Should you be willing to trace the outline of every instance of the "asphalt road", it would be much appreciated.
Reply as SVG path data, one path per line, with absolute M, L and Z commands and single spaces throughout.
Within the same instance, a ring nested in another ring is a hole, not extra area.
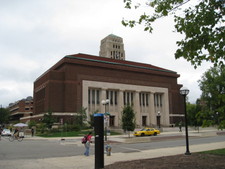
M 41 159 L 53 157 L 67 157 L 71 156 L 82 155 L 84 151 L 84 146 L 80 142 L 80 140 L 76 139 L 68 140 L 64 141 L 58 140 L 31 140 L 25 139 L 21 142 L 15 141 L 10 143 L 7 138 L 3 138 L 0 142 L 0 160 L 27 159 Z M 121 152 L 125 153 L 136 152 L 143 150 L 152 149 L 164 148 L 180 146 L 185 146 L 185 139 L 175 139 L 173 140 L 164 140 L 146 143 L 136 143 L 130 144 L 120 143 L 112 144 L 112 152 Z M 225 136 L 221 134 L 221 136 L 197 138 L 191 137 L 189 139 L 190 145 L 204 144 L 205 143 L 221 142 L 225 140 Z M 94 145 L 91 146 L 91 154 L 95 153 L 94 152 Z

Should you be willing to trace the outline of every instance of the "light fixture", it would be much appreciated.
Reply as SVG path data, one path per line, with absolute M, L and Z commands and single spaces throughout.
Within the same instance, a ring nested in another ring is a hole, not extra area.
M 185 88 L 187 87 L 183 87 L 180 89 L 180 93 L 183 97 L 184 105 L 185 119 L 185 126 L 186 140 L 186 150 L 185 155 L 191 155 L 190 151 L 189 150 L 189 142 L 188 138 L 189 140 L 188 136 L 188 132 L 187 119 L 186 103 L 186 97 L 189 93 L 189 89 Z
M 185 88 L 187 87 L 182 87 L 180 90 L 180 94 L 183 96 L 187 96 L 189 93 L 189 89 Z

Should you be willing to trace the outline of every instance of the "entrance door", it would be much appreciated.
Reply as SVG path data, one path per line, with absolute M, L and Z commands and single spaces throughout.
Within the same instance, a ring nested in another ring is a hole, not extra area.
M 142 116 L 142 126 L 147 126 L 147 116 Z
M 109 122 L 109 126 L 115 126 L 115 116 L 110 116 Z

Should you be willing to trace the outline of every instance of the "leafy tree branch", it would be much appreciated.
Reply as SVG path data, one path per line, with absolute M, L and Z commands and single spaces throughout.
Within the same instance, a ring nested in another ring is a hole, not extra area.
M 220 65 L 224 65 L 225 57 L 225 0 L 200 0 L 196 2 L 195 0 L 145 0 L 143 4 L 139 3 L 135 4 L 132 0 L 124 0 L 125 8 L 130 9 L 141 9 L 145 11 L 137 20 L 127 20 L 123 19 L 121 23 L 125 26 L 128 26 L 132 28 L 137 25 L 144 25 L 144 30 L 152 33 L 153 29 L 152 25 L 156 20 L 169 15 L 173 15 L 175 23 L 175 28 L 178 33 L 186 35 L 183 39 L 177 42 L 178 48 L 175 54 L 175 59 L 182 58 L 182 57 L 191 63 L 195 68 L 201 65 L 203 61 L 207 61 L 212 63 L 216 66 Z

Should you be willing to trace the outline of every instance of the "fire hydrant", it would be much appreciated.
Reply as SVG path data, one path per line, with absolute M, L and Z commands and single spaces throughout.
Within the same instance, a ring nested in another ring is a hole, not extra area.
M 111 152 L 112 148 L 108 143 L 105 148 L 106 148 L 106 152 L 107 156 L 111 156 Z

